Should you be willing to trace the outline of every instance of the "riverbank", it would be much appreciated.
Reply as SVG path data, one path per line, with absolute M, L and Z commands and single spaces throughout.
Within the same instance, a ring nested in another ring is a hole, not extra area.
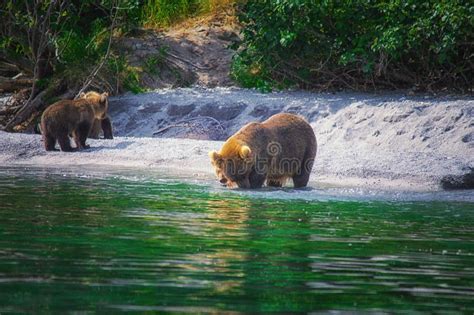
M 180 176 L 186 175 L 193 178 L 212 179 L 214 175 L 207 153 L 220 147 L 223 142 L 202 140 L 117 137 L 113 140 L 97 140 L 89 139 L 90 149 L 75 153 L 55 152 L 46 152 L 43 147 L 40 135 L 16 134 L 0 132 L 0 165 L 25 166 L 63 167 L 63 168 L 84 166 L 90 168 L 95 166 L 99 169 L 118 167 L 157 170 L 169 173 L 175 173 Z M 432 191 L 440 189 L 440 179 L 447 175 L 459 174 L 459 165 L 462 161 L 455 159 L 438 159 L 428 155 L 422 156 L 415 153 L 404 154 L 392 152 L 392 155 L 367 157 L 356 153 L 336 156 L 334 152 L 321 149 L 317 156 L 310 185 L 314 187 L 352 187 L 387 190 Z
M 473 98 L 420 96 L 408 97 L 397 94 L 373 95 L 357 93 L 319 94 L 305 92 L 286 92 L 262 94 L 255 91 L 232 88 L 190 88 L 186 89 L 162 90 L 149 93 L 110 98 L 110 115 L 113 120 L 116 138 L 112 140 L 87 140 L 92 149 L 74 153 L 45 152 L 39 135 L 0 133 L 0 165 L 68 166 L 129 167 L 162 170 L 202 178 L 213 178 L 214 174 L 207 153 L 211 150 L 219 149 L 225 139 L 249 121 L 261 121 L 278 112 L 292 112 L 306 117 L 315 131 L 318 142 L 318 152 L 310 181 L 313 187 L 340 186 L 389 190 L 432 191 L 441 189 L 443 181 L 459 181 L 472 180 L 474 165 L 474 102 Z

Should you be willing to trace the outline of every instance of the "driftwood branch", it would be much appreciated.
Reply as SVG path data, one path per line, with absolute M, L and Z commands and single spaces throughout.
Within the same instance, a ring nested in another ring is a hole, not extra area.
M 12 78 L 0 77 L 0 92 L 12 92 L 25 88 L 29 87 L 33 84 L 33 80 L 30 78 Z
M 168 125 L 152 133 L 154 134 L 151 135 L 157 135 L 162 133 L 172 128 L 179 127 L 185 127 L 189 128 L 192 127 L 192 123 L 196 121 L 203 120 L 210 120 L 216 124 L 219 130 L 220 129 L 224 133 L 225 129 L 220 122 L 216 119 L 210 116 L 200 116 L 196 117 L 182 120 L 170 125 Z M 204 130 L 204 127 L 201 123 L 201 125 Z
M 203 70 L 203 71 L 212 69 L 214 67 L 204 67 L 194 64 L 188 60 L 187 60 L 172 53 L 168 51 L 166 55 L 180 61 L 185 63 L 199 70 Z M 176 64 L 176 63 L 172 61 L 168 58 L 165 58 L 169 61 Z
M 14 127 L 18 124 L 26 120 L 27 119 L 44 104 L 44 99 L 47 93 L 47 90 L 44 90 L 38 94 L 33 100 L 27 102 L 28 106 L 23 106 L 16 114 L 13 119 L 11 119 L 5 127 L 5 130 L 10 131 L 14 130 Z
M 51 87 L 40 92 L 31 100 L 28 100 L 19 110 L 15 115 L 6 125 L 4 129 L 7 131 L 13 131 L 15 126 L 29 119 L 32 115 L 45 109 L 48 104 L 45 101 L 59 94 L 64 91 L 65 85 L 61 82 L 56 84 Z

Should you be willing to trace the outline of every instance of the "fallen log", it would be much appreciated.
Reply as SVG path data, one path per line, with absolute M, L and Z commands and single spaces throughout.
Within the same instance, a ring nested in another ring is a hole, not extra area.
M 3 93 L 14 92 L 24 88 L 31 87 L 33 83 L 33 79 L 29 78 L 13 78 L 1 77 L 0 75 L 0 93 Z

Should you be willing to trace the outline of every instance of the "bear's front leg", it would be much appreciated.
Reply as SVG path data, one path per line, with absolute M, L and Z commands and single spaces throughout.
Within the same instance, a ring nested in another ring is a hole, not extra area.
M 262 174 L 258 173 L 255 169 L 253 169 L 249 176 L 249 180 L 250 188 L 254 188 L 253 189 L 262 187 L 264 183 L 266 178 L 266 174 Z
M 251 188 L 250 182 L 248 177 L 245 178 L 241 180 L 236 181 L 237 184 L 239 188 L 243 188 L 246 189 Z

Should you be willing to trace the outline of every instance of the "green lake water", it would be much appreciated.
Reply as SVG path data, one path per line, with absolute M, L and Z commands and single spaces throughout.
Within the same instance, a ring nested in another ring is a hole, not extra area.
M 250 192 L 243 191 L 229 192 L 213 184 L 200 184 L 196 181 L 149 177 L 80 175 L 45 169 L 5 169 L 0 169 L 0 312 L 116 312 L 120 311 L 198 313 L 249 312 L 276 312 L 287 313 L 337 310 L 341 311 L 474 313 L 474 202 L 469 201 L 472 195 L 456 200 L 448 198 L 404 198 L 363 196 L 329 197 L 310 190 L 299 195 L 289 190 Z

